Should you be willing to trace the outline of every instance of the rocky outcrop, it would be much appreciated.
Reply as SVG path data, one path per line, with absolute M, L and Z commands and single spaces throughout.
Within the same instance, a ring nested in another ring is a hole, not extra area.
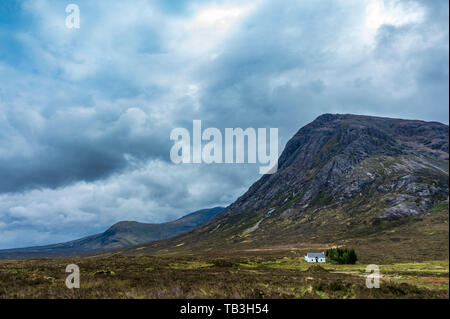
M 395 204 L 388 207 L 383 216 L 398 217 L 419 213 L 435 202 L 448 197 L 448 126 L 440 123 L 394 119 L 354 115 L 339 115 L 325 114 L 299 130 L 287 144 L 279 160 L 277 174 L 265 175 L 257 182 L 227 210 L 226 214 L 230 215 L 272 207 L 287 209 L 298 208 L 299 211 L 348 201 L 358 196 L 369 193 L 385 194 L 394 193 L 400 196 L 413 196 L 418 202 Z

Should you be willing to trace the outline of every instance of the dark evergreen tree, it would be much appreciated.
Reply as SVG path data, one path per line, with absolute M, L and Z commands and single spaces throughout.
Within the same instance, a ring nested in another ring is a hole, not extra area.
M 355 251 L 352 247 L 352 249 L 337 248 L 331 248 L 333 249 L 328 249 L 325 253 L 329 260 L 336 262 L 340 264 L 355 264 L 358 259 Z

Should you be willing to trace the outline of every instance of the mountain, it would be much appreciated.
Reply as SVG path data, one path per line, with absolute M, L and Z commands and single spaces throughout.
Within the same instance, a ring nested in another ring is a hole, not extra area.
M 103 233 L 90 236 L 76 240 L 58 244 L 34 247 L 15 249 L 0 250 L 0 259 L 13 259 L 39 257 L 67 256 L 120 248 L 133 245 L 164 239 L 186 232 L 206 222 L 220 214 L 225 209 L 222 207 L 215 207 L 194 212 L 174 221 L 159 224 L 141 223 L 133 221 L 122 221 L 115 224 Z
M 306 243 L 332 245 L 352 245 L 359 248 L 363 258 L 389 251 L 389 257 L 410 260 L 448 256 L 449 132 L 449 126 L 440 123 L 346 114 L 324 114 L 298 131 L 287 144 L 279 159 L 278 170 L 275 174 L 263 176 L 217 218 L 183 235 L 146 245 L 139 253 L 163 253 L 167 251 L 211 251 L 237 249 L 260 249 L 264 247 L 299 245 Z

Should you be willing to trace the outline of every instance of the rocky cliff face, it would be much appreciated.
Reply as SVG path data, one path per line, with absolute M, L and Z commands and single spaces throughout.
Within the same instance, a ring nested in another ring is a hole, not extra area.
M 257 182 L 227 210 L 227 215 L 237 214 L 247 211 L 255 211 L 266 208 L 280 210 L 285 214 L 300 214 L 305 210 L 344 203 L 358 196 L 382 196 L 386 194 L 393 194 L 386 202 L 386 209 L 379 213 L 384 217 L 399 217 L 418 213 L 427 209 L 448 197 L 448 126 L 440 123 L 413 121 L 354 115 L 339 115 L 325 114 L 298 131 L 288 143 L 279 160 L 279 168 L 276 174 L 264 176 Z

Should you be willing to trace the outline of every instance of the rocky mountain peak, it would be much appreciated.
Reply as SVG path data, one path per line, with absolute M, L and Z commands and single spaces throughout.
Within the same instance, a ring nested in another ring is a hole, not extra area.
M 281 210 L 290 209 L 301 211 L 312 206 L 318 207 L 347 201 L 363 193 L 373 189 L 377 192 L 392 191 L 404 176 L 413 176 L 420 184 L 415 191 L 420 193 L 419 189 L 428 189 L 425 193 L 438 194 L 442 197 L 448 197 L 448 126 L 440 123 L 345 114 L 324 114 L 299 130 L 287 144 L 279 159 L 279 167 L 276 174 L 264 176 L 256 183 L 228 209 L 228 214 L 250 211 L 273 207 Z M 428 203 L 421 206 L 417 211 L 427 208 L 434 200 L 427 197 Z M 429 183 L 433 178 L 433 191 Z

